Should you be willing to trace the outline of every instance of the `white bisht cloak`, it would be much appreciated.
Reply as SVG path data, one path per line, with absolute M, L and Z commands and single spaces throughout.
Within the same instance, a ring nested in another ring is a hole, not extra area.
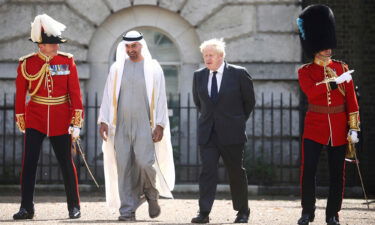
M 173 190 L 175 182 L 175 172 L 173 158 L 173 150 L 172 148 L 166 96 L 164 75 L 159 63 L 150 57 L 144 57 L 144 73 L 148 98 L 151 112 L 151 120 L 153 120 L 153 129 L 157 123 L 164 126 L 163 139 L 159 142 L 155 143 L 155 162 L 154 167 L 156 171 L 156 187 L 162 197 L 173 198 L 171 191 Z M 117 61 L 112 65 L 106 82 L 99 114 L 98 123 L 106 123 L 109 128 L 107 141 L 103 141 L 102 149 L 103 153 L 106 196 L 107 206 L 119 208 L 120 204 L 118 185 L 118 177 L 116 159 L 116 153 L 114 150 L 114 138 L 116 129 L 117 109 L 117 103 L 120 89 L 125 57 L 118 57 L 119 54 L 125 53 L 125 44 L 120 42 L 117 52 Z

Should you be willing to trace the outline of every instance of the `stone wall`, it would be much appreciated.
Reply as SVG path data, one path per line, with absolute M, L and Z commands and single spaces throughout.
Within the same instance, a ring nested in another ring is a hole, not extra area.
M 295 69 L 301 61 L 301 52 L 295 27 L 294 19 L 300 10 L 297 0 L 285 0 L 281 1 L 269 0 L 237 0 L 233 1 L 219 0 L 202 1 L 194 0 L 180 0 L 176 1 L 166 0 L 127 0 L 89 0 L 85 1 L 69 0 L 49 0 L 45 1 L 35 0 L 2 0 L 0 4 L 1 25 L 0 44 L 1 51 L 0 56 L 0 79 L 14 79 L 17 58 L 36 50 L 36 46 L 29 42 L 30 23 L 37 14 L 46 13 L 67 25 L 67 29 L 63 34 L 68 40 L 67 44 L 62 45 L 62 51 L 72 52 L 77 60 L 80 77 L 90 83 L 91 78 L 96 76 L 103 77 L 96 74 L 89 54 L 94 45 L 100 45 L 92 42 L 106 23 L 108 24 L 120 14 L 128 17 L 130 22 L 125 23 L 123 27 L 109 27 L 105 32 L 118 36 L 117 30 L 121 29 L 121 33 L 133 27 L 148 26 L 152 25 L 157 28 L 161 28 L 167 33 L 178 33 L 172 38 L 180 39 L 184 33 L 189 31 L 197 36 L 184 41 L 181 45 L 189 45 L 189 51 L 181 51 L 181 55 L 188 55 L 195 66 L 190 66 L 188 70 L 182 68 L 182 72 L 191 75 L 192 70 L 198 68 L 201 62 L 200 53 L 196 54 L 199 43 L 207 39 L 215 37 L 223 37 L 227 43 L 227 61 L 240 64 L 247 67 L 252 74 L 255 80 L 269 79 L 284 82 L 295 79 Z M 191 82 L 186 82 L 186 86 L 179 89 L 184 92 L 189 92 Z M 186 22 L 183 27 L 181 22 L 174 22 L 173 16 L 178 17 Z M 148 15 L 139 16 L 139 11 L 148 11 Z M 108 38 L 101 40 L 102 44 L 108 41 L 113 41 Z M 276 85 L 274 90 L 282 92 Z M 108 64 L 104 70 L 99 72 L 108 71 Z M 179 27 L 178 32 L 172 32 Z M 129 11 L 126 13 L 120 13 L 125 10 Z M 160 19 L 165 17 L 171 20 Z M 106 55 L 107 61 L 110 56 Z M 96 91 L 101 92 L 99 87 Z
M 301 63 L 302 54 L 295 24 L 295 18 L 302 9 L 298 0 L 138 0 L 13 0 L 1 0 L 0 5 L 0 84 L 0 97 L 6 92 L 14 92 L 14 80 L 16 76 L 17 59 L 21 56 L 36 50 L 36 46 L 29 41 L 30 23 L 37 14 L 46 13 L 68 26 L 62 35 L 67 38 L 68 43 L 61 45 L 62 50 L 73 54 L 77 63 L 80 79 L 83 84 L 82 88 L 84 93 L 91 93 L 98 92 L 100 100 L 101 94 L 111 61 L 112 54 L 121 35 L 129 29 L 150 27 L 156 29 L 171 38 L 179 50 L 180 54 L 179 87 L 182 99 L 186 102 L 187 96 L 191 91 L 193 71 L 204 65 L 198 48 L 202 41 L 212 38 L 224 38 L 227 44 L 227 55 L 226 60 L 230 63 L 238 64 L 247 68 L 254 80 L 254 84 L 258 107 L 262 102 L 262 94 L 265 98 L 263 102 L 267 107 L 271 105 L 271 92 L 276 102 L 280 102 L 281 93 L 284 103 L 289 103 L 289 95 L 293 96 L 291 103 L 293 107 L 299 105 L 300 92 L 296 78 L 296 70 Z M 189 137 L 195 144 L 195 121 L 191 121 L 191 134 L 184 133 L 180 134 L 185 141 Z M 299 119 L 292 117 L 293 135 L 298 136 L 300 132 L 299 127 Z M 259 112 L 256 112 L 255 132 L 260 133 Z M 281 129 L 292 130 L 292 127 L 286 128 L 275 125 L 275 132 L 279 134 Z M 95 114 L 89 114 L 91 119 L 88 123 L 95 124 Z M 298 161 L 298 145 L 293 153 L 296 161 Z M 271 124 L 268 111 L 266 120 L 267 126 Z M 264 135 L 269 136 L 272 129 L 267 128 Z M 281 115 L 275 114 L 274 121 L 279 121 Z M 95 125 L 91 125 L 87 130 L 96 131 Z M 183 119 L 182 124 L 186 125 L 187 121 Z M 184 144 L 185 151 L 190 151 Z M 289 118 L 284 125 L 289 124 Z M 260 152 L 264 148 L 258 147 Z M 248 126 L 252 127 L 251 121 Z

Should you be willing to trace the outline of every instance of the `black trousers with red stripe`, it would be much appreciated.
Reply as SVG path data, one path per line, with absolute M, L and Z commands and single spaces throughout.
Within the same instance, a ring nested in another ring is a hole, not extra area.
M 35 210 L 33 202 L 37 167 L 42 143 L 46 135 L 34 129 L 28 128 L 25 133 L 25 147 L 23 155 L 23 160 L 21 178 L 21 190 L 22 194 L 21 207 L 31 211 Z M 67 198 L 68 210 L 72 209 L 74 207 L 79 207 L 79 203 L 78 180 L 76 171 L 71 154 L 71 137 L 68 133 L 64 135 L 49 137 L 51 143 L 55 154 L 62 172 L 65 188 Z
M 315 210 L 315 205 L 316 199 L 315 194 L 316 182 L 316 174 L 318 162 L 323 145 L 309 139 L 304 139 L 303 142 L 301 169 L 301 192 L 302 198 L 301 203 L 303 208 L 302 213 L 307 213 L 312 214 Z M 327 147 L 329 170 L 329 192 L 326 210 L 326 217 L 337 216 L 339 211 L 340 211 L 343 197 L 345 178 L 345 161 L 346 145 L 336 147 L 328 146 Z

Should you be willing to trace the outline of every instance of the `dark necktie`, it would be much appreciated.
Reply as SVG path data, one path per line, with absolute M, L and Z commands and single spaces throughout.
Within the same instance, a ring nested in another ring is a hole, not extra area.
M 217 71 L 214 71 L 213 73 L 211 85 L 211 99 L 214 101 L 216 101 L 218 96 L 218 92 L 217 79 L 216 77 Z

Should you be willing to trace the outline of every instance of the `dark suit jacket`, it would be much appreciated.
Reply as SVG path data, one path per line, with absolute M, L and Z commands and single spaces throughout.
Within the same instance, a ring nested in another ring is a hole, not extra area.
M 254 108 L 255 100 L 252 80 L 251 77 L 245 68 L 238 66 L 225 63 L 222 79 L 218 95 L 218 99 L 216 103 L 211 100 L 207 88 L 209 76 L 209 69 L 206 68 L 200 69 L 194 72 L 193 88 L 193 96 L 196 107 L 200 114 L 198 125 L 198 144 L 203 145 L 208 142 L 213 128 L 214 129 L 218 137 L 219 142 L 224 145 L 239 144 L 245 143 L 247 139 L 245 130 L 246 128 L 246 122 Z

